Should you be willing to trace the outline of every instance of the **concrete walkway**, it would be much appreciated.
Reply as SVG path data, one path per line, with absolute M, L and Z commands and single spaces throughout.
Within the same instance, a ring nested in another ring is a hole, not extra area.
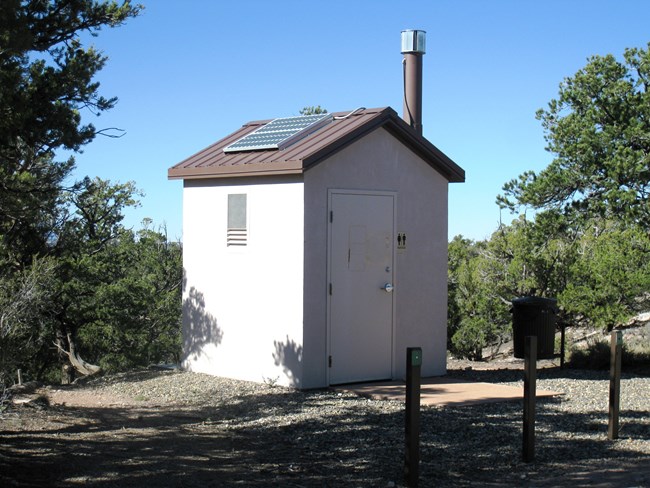
M 443 376 L 423 378 L 421 385 L 421 405 L 447 406 L 458 406 L 523 399 L 523 388 L 489 383 L 462 381 L 456 378 Z M 335 386 L 335 390 L 348 391 L 369 398 L 384 400 L 405 401 L 405 383 L 401 381 L 389 381 Z M 537 389 L 536 394 L 537 398 L 560 395 L 562 393 Z

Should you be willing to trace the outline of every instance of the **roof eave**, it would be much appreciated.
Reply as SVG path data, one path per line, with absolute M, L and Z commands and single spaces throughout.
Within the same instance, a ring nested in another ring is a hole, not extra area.
M 267 164 L 248 164 L 232 166 L 220 166 L 216 172 L 213 166 L 204 167 L 184 168 L 175 168 L 173 167 L 168 170 L 168 179 L 172 180 L 177 179 L 195 179 L 218 178 L 230 178 L 240 176 L 272 176 L 277 175 L 300 174 L 303 172 L 301 161 L 288 161 L 275 163 L 271 165 Z

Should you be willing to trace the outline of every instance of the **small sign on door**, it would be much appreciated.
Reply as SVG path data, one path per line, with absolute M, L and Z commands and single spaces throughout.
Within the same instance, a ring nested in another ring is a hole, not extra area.
M 407 238 L 406 233 L 397 233 L 397 250 L 400 251 L 405 251 L 406 249 L 406 240 Z

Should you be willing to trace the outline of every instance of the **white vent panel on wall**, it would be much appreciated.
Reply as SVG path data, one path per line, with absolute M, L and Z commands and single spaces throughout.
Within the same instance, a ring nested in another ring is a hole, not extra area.
M 248 237 L 247 202 L 247 194 L 229 194 L 228 197 L 227 235 L 227 246 L 246 246 Z

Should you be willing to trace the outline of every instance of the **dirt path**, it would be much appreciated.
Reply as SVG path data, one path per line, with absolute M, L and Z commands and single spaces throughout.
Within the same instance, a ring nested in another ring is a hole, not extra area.
M 21 405 L 0 415 L 0 487 L 186 487 L 251 486 L 324 487 L 347 486 L 363 487 L 402 486 L 403 412 L 401 403 L 363 399 L 351 394 L 327 391 L 305 392 L 184 373 L 139 372 L 106 379 L 82 387 L 48 388 L 34 393 L 48 399 Z M 540 441 L 538 461 L 527 465 L 520 461 L 520 410 L 517 402 L 452 408 L 430 408 L 423 412 L 421 487 L 486 486 L 549 487 L 553 486 L 632 487 L 650 486 L 650 430 L 642 409 L 628 424 L 624 437 L 615 443 L 605 442 L 597 430 L 603 426 L 592 413 L 578 415 L 560 437 L 555 437 L 555 412 L 562 404 L 553 399 L 540 414 Z M 480 365 L 462 364 L 456 372 L 479 375 L 481 381 L 504 381 L 513 371 L 491 370 Z

